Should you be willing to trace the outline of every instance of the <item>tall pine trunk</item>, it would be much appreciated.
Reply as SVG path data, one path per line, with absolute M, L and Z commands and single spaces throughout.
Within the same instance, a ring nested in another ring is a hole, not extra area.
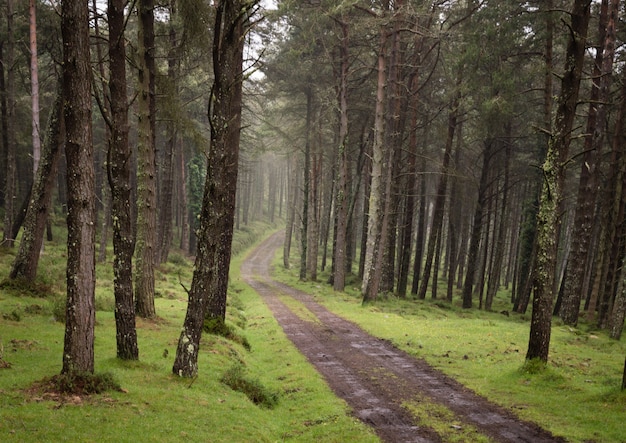
M 90 61 L 88 4 L 80 0 L 63 0 L 61 4 L 61 24 L 63 43 L 63 95 L 66 136 L 65 150 L 67 162 L 68 211 L 67 220 L 68 235 L 67 242 L 67 302 L 62 374 L 93 373 L 94 367 L 95 291 L 95 177 L 93 155 L 91 113 L 92 74 Z
M 36 277 L 46 224 L 52 203 L 52 196 L 57 175 L 57 169 L 62 147 L 62 131 L 64 130 L 62 92 L 60 86 L 49 119 L 47 132 L 33 188 L 32 197 L 29 201 L 29 205 L 24 223 L 24 227 L 20 245 L 9 275 L 10 279 L 24 279 L 32 282 Z
M 337 291 L 343 291 L 345 286 L 346 268 L 348 212 L 349 197 L 348 178 L 349 159 L 347 150 L 348 124 L 348 106 L 347 102 L 348 68 L 349 63 L 348 54 L 348 23 L 340 23 L 341 31 L 340 54 L 339 85 L 338 89 L 339 119 L 338 174 L 338 182 L 336 192 L 336 228 L 333 267 L 333 288 Z
M 15 48 L 14 25 L 14 0 L 7 0 L 6 4 L 7 22 L 7 41 L 6 54 L 3 61 L 3 65 L 7 67 L 6 72 L 6 119 L 4 119 L 3 125 L 6 149 L 6 163 L 5 188 L 5 207 L 3 236 L 1 244 L 7 246 L 14 246 L 14 237 L 12 237 L 12 228 L 14 223 L 17 192 L 17 164 L 16 155 L 15 104 L 15 63 L 14 58 Z
M 156 247 L 156 172 L 154 141 L 154 116 L 153 112 L 154 88 L 154 0 L 140 0 L 138 4 L 139 17 L 138 46 L 139 61 L 138 96 L 138 147 L 137 160 L 138 164 L 137 179 L 137 216 L 135 270 L 135 298 L 137 315 L 146 318 L 156 317 L 154 302 L 154 271 Z
M 389 165 L 385 165 L 389 147 L 384 146 L 384 120 L 386 73 L 386 28 L 380 27 L 380 45 L 378 57 L 378 68 L 374 128 L 374 142 L 372 150 L 370 195 L 369 196 L 369 209 L 366 246 L 363 277 L 361 290 L 364 303 L 371 302 L 377 298 L 380 280 L 382 261 L 382 239 L 384 232 L 383 224 L 384 220 L 385 192 L 385 174 Z
M 488 180 L 494 140 L 489 139 L 485 141 L 483 153 L 483 162 L 479 184 L 478 197 L 474 211 L 467 257 L 467 267 L 462 292 L 462 306 L 467 309 L 472 308 L 473 302 L 472 297 L 476 273 L 478 269 L 480 252 L 480 240 L 483 229 L 483 222 L 484 206 L 486 202 L 486 195 L 488 187 Z
M 40 119 L 39 94 L 38 54 L 37 56 L 37 36 L 36 13 L 36 7 L 35 0 L 29 0 L 29 37 L 30 59 L 31 89 L 32 121 L 33 164 L 33 174 L 35 175 L 37 172 L 41 156 Z
M 126 0 L 109 0 L 107 11 L 109 27 L 109 61 L 110 71 L 109 80 L 111 119 L 111 136 L 108 155 L 108 179 L 111 191 L 113 230 L 114 264 L 113 262 L 117 351 L 118 359 L 135 360 L 139 358 L 135 320 L 135 309 L 133 296 L 132 263 L 134 248 L 131 213 L 131 177 L 130 164 L 131 154 L 128 138 L 128 115 L 125 40 L 124 36 L 125 18 L 124 11 Z
M 299 276 L 300 280 L 305 280 L 307 271 L 307 261 L 309 210 L 310 176 L 311 162 L 311 126 L 312 122 L 313 94 L 312 87 L 308 86 L 305 91 L 306 101 L 306 116 L 304 161 L 302 211 L 301 217 L 300 246 L 300 267 Z
M 442 234 L 443 219 L 450 162 L 452 157 L 452 151 L 458 116 L 460 99 L 459 95 L 457 94 L 450 105 L 448 116 L 447 134 L 439 180 L 437 187 L 432 223 L 428 242 L 426 259 L 419 287 L 418 298 L 424 299 L 426 296 L 427 289 L 431 276 L 432 265 L 438 240 Z M 459 75 L 456 86 L 459 87 L 462 81 L 461 75 Z M 433 281 L 433 288 L 437 283 L 437 281 Z
M 526 356 L 526 360 L 537 359 L 547 363 L 550 343 L 552 313 L 557 262 L 558 235 L 562 217 L 560 212 L 565 178 L 565 168 L 568 157 L 572 129 L 577 107 L 580 83 L 584 61 L 587 31 L 590 17 L 590 0 L 575 0 L 571 14 L 571 31 L 565 59 L 565 72 L 561 82 L 561 91 L 557 101 L 557 107 L 552 134 L 548 143 L 546 158 L 543 166 L 544 180 L 542 189 L 538 216 L 537 249 L 533 279 L 534 299 L 528 348 Z
M 198 353 L 205 317 L 212 291 L 219 282 L 227 281 L 234 221 L 241 121 L 243 74 L 242 70 L 244 39 L 247 31 L 249 15 L 254 11 L 256 0 L 234 0 L 216 2 L 213 50 L 214 83 L 212 87 L 208 114 L 211 130 L 206 179 L 200 217 L 200 227 L 198 231 L 198 246 L 187 311 L 179 341 L 172 373 L 184 377 L 194 377 L 198 369 Z M 224 308 L 226 303 L 226 293 L 219 294 Z
M 162 156 L 161 177 L 161 184 L 159 196 L 158 251 L 158 263 L 166 262 L 168 257 L 172 241 L 173 200 L 175 157 L 175 151 L 178 145 L 179 134 L 173 117 L 167 126 L 167 133 L 168 139 Z M 170 5 L 169 41 L 168 64 L 167 74 L 174 94 L 179 95 L 177 81 L 178 71 L 177 36 L 175 27 L 173 22 L 176 15 L 176 4 L 173 0 Z
M 598 164 L 604 143 L 607 114 L 607 106 L 610 100 L 610 93 L 616 34 L 616 23 L 618 19 L 619 0 L 607 0 L 603 0 L 600 21 L 600 43 L 598 47 L 594 72 L 594 79 L 591 95 L 586 134 L 579 183 L 571 250 L 560 315 L 564 323 L 570 325 L 577 325 L 589 255 L 589 251 L 593 230 L 597 189 Z

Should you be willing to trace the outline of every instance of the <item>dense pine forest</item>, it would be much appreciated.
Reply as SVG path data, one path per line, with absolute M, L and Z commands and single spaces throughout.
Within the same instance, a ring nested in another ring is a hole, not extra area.
M 95 268 L 112 256 L 117 356 L 125 360 L 138 360 L 136 320 L 155 318 L 155 271 L 175 251 L 195 260 L 188 305 L 172 371 L 179 376 L 195 378 L 201 332 L 206 323 L 225 321 L 233 233 L 260 219 L 285 225 L 283 267 L 298 270 L 299 278 L 343 292 L 347 286 L 359 287 L 364 306 L 394 297 L 403 301 L 434 299 L 468 310 L 500 311 L 505 315 L 527 314 L 530 319 L 526 359 L 548 363 L 552 323 L 602 330 L 612 339 L 620 340 L 626 315 L 626 214 L 626 73 L 624 55 L 626 5 L 618 0 L 430 0 L 247 0 L 29 1 L 1 0 L 0 7 L 0 183 L 1 247 L 15 251 L 7 281 L 37 282 L 41 252 L 59 224 L 67 227 L 67 293 L 63 375 L 93 372 Z
M 298 266 L 301 279 L 318 279 L 319 270 L 330 269 L 328 283 L 343 291 L 347 278 L 358 277 L 364 302 L 372 302 L 385 293 L 404 298 L 437 298 L 471 308 L 491 310 L 495 296 L 503 290 L 510 299 L 509 312 L 526 313 L 532 304 L 532 320 L 527 358 L 547 361 L 552 316 L 573 327 L 581 320 L 607 330 L 613 339 L 620 339 L 625 315 L 621 273 L 624 252 L 622 170 L 624 82 L 621 45 L 624 5 L 618 1 L 395 1 L 376 2 L 282 1 L 259 26 L 265 43 L 260 64 L 263 107 L 250 113 L 285 151 L 289 170 L 285 265 Z M 286 259 L 292 245 L 300 248 L 300 262 L 291 264 Z

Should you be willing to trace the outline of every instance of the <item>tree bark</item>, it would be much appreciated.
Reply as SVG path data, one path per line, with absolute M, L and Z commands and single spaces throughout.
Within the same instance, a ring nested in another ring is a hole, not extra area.
M 427 289 L 431 275 L 432 264 L 434 257 L 437 240 L 442 234 L 443 216 L 444 214 L 449 167 L 452 156 L 452 151 L 458 116 L 460 99 L 458 92 L 451 103 L 448 116 L 447 135 L 440 174 L 436 194 L 435 203 L 433 211 L 433 219 L 428 242 L 426 259 L 419 287 L 418 298 L 424 299 L 426 295 Z M 456 86 L 460 87 L 463 78 L 459 75 Z M 433 286 L 438 283 L 433 280 Z
M 5 62 L 6 64 L 4 45 L 5 41 L 0 41 L 0 127 L 1 131 L 0 140 L 0 170 L 6 177 L 7 169 L 8 146 L 7 121 L 7 93 L 5 77 Z M 4 178 L 0 183 L 0 206 L 4 208 L 6 203 L 6 191 L 5 187 L 7 183 Z
M 463 308 L 468 309 L 472 307 L 473 303 L 472 297 L 476 271 L 479 259 L 480 237 L 483 230 L 483 216 L 487 190 L 490 165 L 494 141 L 491 139 L 485 141 L 485 146 L 483 152 L 483 162 L 478 192 L 478 197 L 474 213 L 470 237 L 470 240 L 467 258 L 467 266 L 462 294 L 462 304 Z
M 32 282 L 36 277 L 46 224 L 52 201 L 52 196 L 57 175 L 57 168 L 63 144 L 62 134 L 64 130 L 62 92 L 60 86 L 48 123 L 48 130 L 43 148 L 43 152 L 36 176 L 24 223 L 24 228 L 20 245 L 9 275 L 10 279 L 24 279 Z
M 487 293 L 485 303 L 485 310 L 491 311 L 493 301 L 500 286 L 505 251 L 506 233 L 509 229 L 507 215 L 509 208 L 508 202 L 511 149 L 510 143 L 505 139 L 506 144 L 505 148 L 504 181 L 502 185 L 502 197 L 501 208 L 499 216 L 500 220 L 496 225 L 497 229 L 495 244 L 493 265 L 489 274 Z M 510 135 L 510 125 L 507 125 L 507 135 Z
M 577 325 L 585 277 L 594 222 L 595 206 L 598 186 L 597 185 L 598 164 L 604 143 L 607 114 L 607 105 L 610 100 L 610 93 L 616 34 L 616 23 L 618 19 L 619 0 L 603 0 L 600 18 L 600 43 L 598 47 L 594 72 L 594 79 L 591 95 L 583 157 L 581 163 L 581 168 L 571 249 L 560 315 L 564 323 L 570 325 Z
M 411 290 L 411 294 L 417 294 L 419 288 L 421 268 L 423 257 L 424 243 L 426 227 L 426 215 L 427 211 L 426 206 L 426 191 L 425 156 L 421 156 L 421 159 L 419 169 L 422 172 L 419 176 L 419 205 L 417 223 L 416 242 L 413 265 L 413 277 Z M 428 132 L 427 125 L 425 125 L 425 130 L 424 138 L 427 138 Z
M 528 349 L 526 356 L 526 360 L 537 359 L 547 363 L 550 343 L 552 312 L 558 241 L 557 237 L 562 217 L 560 212 L 565 178 L 565 166 L 568 155 L 572 129 L 576 111 L 585 52 L 587 31 L 590 17 L 590 0 L 575 0 L 571 14 L 571 34 L 566 53 L 565 72 L 561 82 L 561 90 L 557 103 L 557 109 L 554 121 L 553 133 L 548 143 L 548 149 L 543 167 L 544 181 L 542 189 L 538 216 L 537 251 L 533 281 L 534 294 L 533 307 Z
M 29 36 L 30 58 L 31 90 L 32 118 L 32 132 L 33 154 L 33 174 L 35 175 L 37 172 L 41 156 L 40 119 L 39 98 L 39 79 L 38 70 L 37 39 L 36 10 L 35 0 L 29 0 Z
M 93 28 L 95 39 L 95 45 L 97 65 L 102 90 L 101 107 L 101 112 L 105 121 L 105 140 L 109 141 L 111 139 L 110 122 L 110 105 L 109 98 L 107 94 L 108 89 L 107 84 L 108 79 L 105 72 L 105 59 L 102 48 L 106 44 L 106 39 L 102 37 L 100 30 L 100 19 L 95 17 Z M 109 232 L 111 229 L 111 196 L 109 186 L 103 186 L 98 197 L 102 200 L 102 216 L 97 259 L 97 263 L 104 263 L 106 259 Z M 97 11 L 99 0 L 92 0 L 91 6 L 93 11 Z M 104 155 L 108 152 L 108 143 Z M 107 166 L 105 163 L 104 167 L 106 176 L 106 170 Z
M 415 203 L 415 198 L 417 191 L 417 160 L 416 162 L 418 148 L 417 133 L 418 112 L 416 105 L 409 107 L 410 116 L 409 143 L 407 158 L 407 163 L 408 175 L 406 183 L 407 193 L 405 197 L 404 212 L 404 216 L 402 228 L 402 253 L 400 257 L 397 290 L 398 295 L 403 298 L 406 297 L 408 282 L 409 269 L 411 258 L 411 244 L 413 229 L 413 223 Z M 415 73 L 411 82 L 411 91 L 415 91 L 417 83 L 417 74 Z
M 198 249 L 186 316 L 179 340 L 172 373 L 184 377 L 194 377 L 198 369 L 198 352 L 207 306 L 216 282 L 227 280 L 229 268 L 235 209 L 241 119 L 243 74 L 242 70 L 244 38 L 247 32 L 249 15 L 254 11 L 256 0 L 234 0 L 216 2 L 213 50 L 214 83 L 210 94 L 209 119 L 211 130 L 211 142 L 209 147 L 207 173 L 198 234 Z M 225 308 L 226 293 L 220 294 Z
M 333 271 L 333 288 L 337 291 L 343 291 L 345 287 L 346 267 L 346 258 L 349 192 L 348 185 L 348 148 L 347 144 L 348 130 L 348 113 L 347 94 L 349 61 L 348 56 L 348 42 L 349 36 L 347 23 L 341 21 L 340 64 L 338 93 L 339 115 L 339 142 L 338 151 L 339 171 L 336 193 L 336 237 L 334 250 Z
M 296 161 L 295 157 L 288 157 L 288 177 L 287 181 L 288 185 L 288 190 L 287 195 L 288 199 L 286 219 L 285 238 L 283 248 L 283 266 L 289 270 L 290 264 L 291 244 L 294 230 L 296 210 L 297 203 L 298 189 L 297 184 L 298 176 L 295 165 Z
M 386 161 L 388 147 L 384 147 L 384 112 L 386 76 L 386 30 L 383 26 L 380 31 L 380 45 L 378 57 L 378 70 L 374 127 L 374 144 L 372 150 L 371 175 L 367 239 L 364 263 L 364 270 L 361 290 L 364 303 L 371 302 L 377 298 L 380 281 L 382 247 L 385 196 L 384 189 L 385 185 Z
M 130 165 L 131 153 L 128 138 L 128 113 L 126 71 L 126 56 L 124 32 L 125 23 L 124 10 L 127 0 L 109 0 L 107 11 L 109 27 L 109 59 L 110 71 L 109 80 L 111 119 L 111 136 L 108 155 L 108 179 L 111 191 L 112 206 L 114 261 L 113 265 L 114 277 L 115 311 L 117 350 L 117 357 L 126 360 L 137 360 L 139 356 L 135 318 L 135 309 L 133 296 L 132 263 L 134 247 L 130 201 L 131 197 L 131 186 Z
M 162 263 L 167 261 L 172 241 L 173 199 L 174 177 L 174 163 L 175 151 L 178 145 L 178 140 L 179 134 L 173 117 L 167 125 L 167 133 L 168 138 L 162 158 L 161 174 L 161 191 L 159 195 L 158 252 L 158 258 L 157 263 Z M 178 84 L 178 59 L 177 36 L 173 21 L 176 15 L 176 1 L 170 3 L 169 15 L 169 38 L 168 67 L 167 74 L 174 94 L 178 95 L 179 91 Z
M 303 182 L 303 190 L 301 223 L 300 268 L 299 277 L 302 281 L 306 280 L 307 264 L 309 209 L 310 178 L 311 160 L 311 132 L 313 100 L 313 92 L 311 86 L 308 86 L 305 91 L 306 101 L 306 116 L 305 139 Z
M 15 204 L 17 196 L 17 173 L 15 117 L 15 67 L 14 54 L 15 48 L 14 25 L 14 0 L 7 0 L 6 4 L 7 10 L 7 41 L 6 56 L 4 60 L 4 66 L 6 66 L 6 129 L 6 153 L 5 200 L 4 228 L 3 232 L 2 245 L 13 247 L 15 238 L 12 235 L 12 230 L 15 214 Z
M 90 62 L 89 33 L 89 12 L 87 3 L 80 0 L 62 0 L 61 5 L 61 24 L 63 44 L 63 91 L 67 169 L 68 207 L 67 224 L 68 228 L 67 289 L 66 319 L 62 373 L 67 374 L 86 372 L 93 373 L 94 369 L 95 289 L 95 188 L 91 117 L 91 89 L 92 75 Z
M 138 164 L 137 179 L 137 218 L 135 268 L 135 298 L 137 315 L 146 318 L 152 318 L 156 316 L 154 301 L 154 263 L 156 251 L 156 170 L 154 142 L 154 115 L 153 111 L 155 63 L 154 56 L 154 0 L 140 0 L 138 4 L 139 16 L 138 39 L 139 68 L 138 87 L 138 149 L 137 160 Z

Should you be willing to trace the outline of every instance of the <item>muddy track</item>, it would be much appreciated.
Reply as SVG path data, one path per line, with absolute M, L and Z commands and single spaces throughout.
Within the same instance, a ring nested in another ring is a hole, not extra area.
M 278 233 L 266 240 L 246 259 L 241 270 L 243 279 L 261 295 L 288 337 L 324 377 L 333 391 L 350 405 L 355 416 L 372 427 L 384 442 L 439 442 L 443 439 L 431 429 L 419 425 L 402 405 L 406 401 L 426 396 L 429 400 L 443 405 L 455 413 L 458 419 L 477 428 L 480 432 L 499 442 L 526 442 L 533 443 L 565 441 L 552 435 L 535 424 L 519 420 L 510 412 L 487 401 L 449 377 L 431 367 L 423 360 L 414 358 L 383 340 L 371 336 L 354 324 L 339 317 L 314 301 L 312 296 L 273 280 L 268 272 L 276 250 L 282 245 L 282 234 Z M 285 297 L 291 297 L 304 305 L 312 315 L 299 316 L 280 300 Z

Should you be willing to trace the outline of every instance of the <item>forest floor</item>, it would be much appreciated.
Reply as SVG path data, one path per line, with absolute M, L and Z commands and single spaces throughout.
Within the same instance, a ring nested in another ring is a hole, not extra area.
M 385 341 L 368 334 L 356 325 L 332 313 L 318 303 L 308 294 L 276 281 L 270 277 L 270 267 L 276 251 L 282 244 L 282 233 L 273 235 L 252 252 L 244 262 L 241 269 L 242 278 L 261 295 L 288 337 L 300 351 L 323 376 L 333 391 L 347 402 L 356 417 L 372 427 L 384 442 L 432 442 L 447 441 L 448 437 L 442 436 L 432 428 L 424 425 L 428 420 L 420 420 L 420 415 L 407 406 L 416 402 L 424 403 L 430 411 L 441 405 L 454 414 L 454 424 L 449 426 L 460 431 L 465 427 L 472 428 L 492 441 L 505 442 L 547 442 L 564 441 L 533 423 L 521 420 L 511 412 L 488 401 L 441 372 L 433 368 L 423 360 L 414 358 Z

